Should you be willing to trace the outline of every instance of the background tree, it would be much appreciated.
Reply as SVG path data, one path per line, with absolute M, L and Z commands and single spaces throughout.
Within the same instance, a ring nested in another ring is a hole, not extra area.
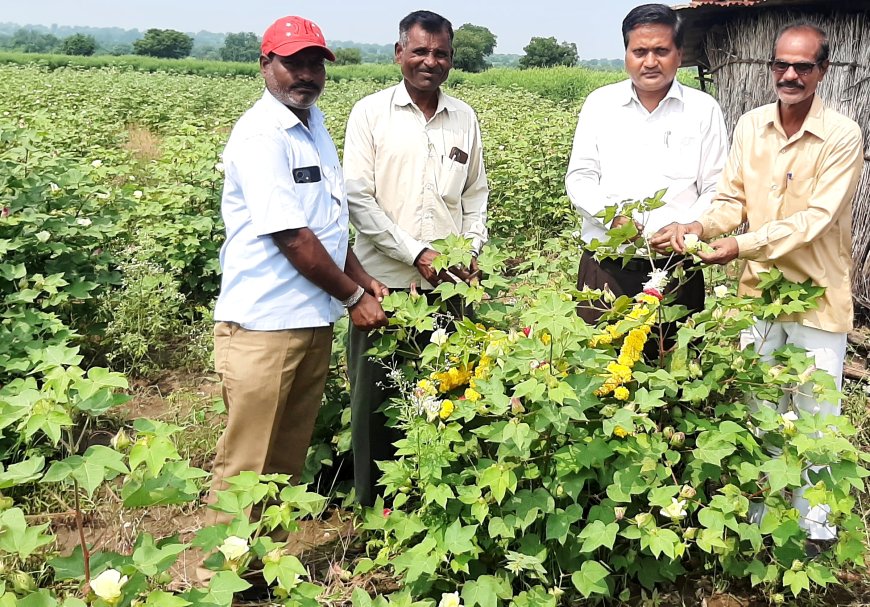
M 250 62 L 258 61 L 260 53 L 260 41 L 258 35 L 252 32 L 228 33 L 220 50 L 220 56 L 223 61 Z
M 193 46 L 193 38 L 186 34 L 175 30 L 164 30 L 153 28 L 146 31 L 143 37 L 133 43 L 134 54 L 165 58 L 183 58 L 189 56 Z
M 70 55 L 89 56 L 93 55 L 97 48 L 97 42 L 93 36 L 82 34 L 75 34 L 66 38 L 62 41 L 60 49 L 63 54 Z
M 564 42 L 558 43 L 555 37 L 533 37 L 524 49 L 525 55 L 518 60 L 520 68 L 541 67 L 548 67 L 560 65 L 569 66 L 574 66 L 579 59 L 576 44 Z
M 480 72 L 489 67 L 486 57 L 492 54 L 498 38 L 486 27 L 465 23 L 455 31 L 453 43 L 455 52 L 454 59 L 454 67 L 470 72 Z
M 8 43 L 10 49 L 21 52 L 30 53 L 51 53 L 57 50 L 60 43 L 60 39 L 51 34 L 38 32 L 33 30 L 18 29 L 11 37 Z
M 339 65 L 345 65 L 358 64 L 362 63 L 362 53 L 360 49 L 356 48 L 339 48 L 335 50 L 336 64 Z

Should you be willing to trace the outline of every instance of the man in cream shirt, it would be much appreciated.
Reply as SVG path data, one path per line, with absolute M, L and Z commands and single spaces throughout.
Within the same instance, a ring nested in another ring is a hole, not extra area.
M 348 121 L 344 150 L 344 169 L 351 222 L 357 230 L 354 252 L 370 273 L 391 289 L 408 289 L 411 283 L 427 291 L 442 281 L 469 280 L 476 272 L 476 261 L 468 268 L 455 268 L 437 273 L 431 265 L 438 254 L 431 242 L 454 234 L 470 238 L 476 252 L 487 241 L 486 216 L 488 189 L 484 167 L 480 131 L 476 115 L 467 104 L 445 94 L 440 88 L 453 65 L 452 27 L 449 21 L 430 11 L 414 11 L 399 23 L 399 42 L 395 44 L 396 62 L 401 66 L 403 82 L 362 99 L 354 106 Z M 391 458 L 393 437 L 382 414 L 377 411 L 391 391 L 385 368 L 365 355 L 378 336 L 350 328 L 348 360 L 351 381 L 352 431 L 357 499 L 366 506 L 375 502 L 376 461 Z
M 852 328 L 853 316 L 851 289 L 851 205 L 863 167 L 863 143 L 861 129 L 855 122 L 827 107 L 815 93 L 829 66 L 829 45 L 826 34 L 814 24 L 803 22 L 785 26 L 777 36 L 769 66 L 778 101 L 751 111 L 740 118 L 735 130 L 732 150 L 711 208 L 696 221 L 667 225 L 650 242 L 661 250 L 671 247 L 680 253 L 685 249 L 684 236 L 692 233 L 705 240 L 712 239 L 712 252 L 698 254 L 706 263 L 725 264 L 736 258 L 747 260 L 740 283 L 739 294 L 757 296 L 758 274 L 776 267 L 791 281 L 802 282 L 809 279 L 826 289 L 817 309 L 800 314 L 782 316 L 774 322 L 759 321 L 745 337 L 743 347 L 752 343 L 765 361 L 772 361 L 772 353 L 788 343 L 806 349 L 818 368 L 829 372 L 840 389 L 848 331 Z M 792 500 L 801 515 L 800 523 L 809 536 L 808 552 L 818 552 L 836 537 L 836 528 L 827 524 L 828 505 L 811 506 L 798 490 Z M 840 402 L 818 402 L 813 396 L 811 385 L 806 385 L 776 405 L 782 414 L 792 405 L 801 414 L 840 415 Z M 718 239 L 747 221 L 747 232 Z

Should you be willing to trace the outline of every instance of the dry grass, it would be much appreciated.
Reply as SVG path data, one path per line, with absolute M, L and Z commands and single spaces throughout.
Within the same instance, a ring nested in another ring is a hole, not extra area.
M 126 142 L 123 146 L 124 149 L 131 153 L 134 158 L 140 162 L 145 163 L 150 162 L 159 158 L 161 154 L 161 138 L 156 134 L 144 127 L 135 124 L 131 124 L 126 127 L 128 137 Z

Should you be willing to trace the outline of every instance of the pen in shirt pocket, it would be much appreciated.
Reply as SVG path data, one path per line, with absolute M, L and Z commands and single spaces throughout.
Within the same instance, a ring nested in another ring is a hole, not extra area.
M 792 172 L 788 172 L 787 175 L 787 181 L 792 181 L 793 179 L 793 174 Z

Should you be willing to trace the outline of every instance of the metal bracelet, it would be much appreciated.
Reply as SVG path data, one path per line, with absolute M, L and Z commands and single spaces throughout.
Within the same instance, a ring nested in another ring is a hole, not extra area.
M 348 298 L 342 301 L 343 306 L 348 309 L 354 306 L 361 300 L 365 293 L 363 286 L 358 286 L 356 291 Z

